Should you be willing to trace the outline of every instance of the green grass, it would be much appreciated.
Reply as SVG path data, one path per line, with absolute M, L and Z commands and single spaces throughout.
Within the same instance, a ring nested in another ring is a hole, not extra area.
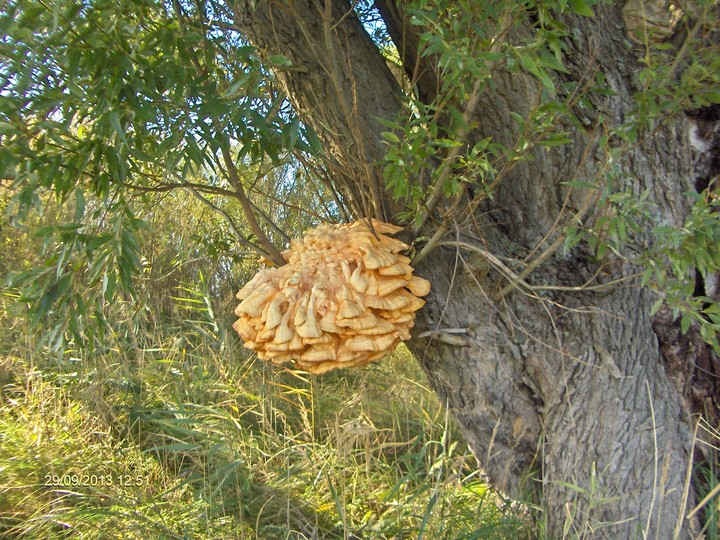
M 199 295 L 184 288 L 175 300 L 183 317 L 174 323 L 112 337 L 103 353 L 67 350 L 61 357 L 33 346 L 33 336 L 6 314 L 0 361 L 0 538 L 107 538 L 250 539 L 361 538 L 365 539 L 516 538 L 531 537 L 531 528 L 523 510 L 489 490 L 477 475 L 477 465 L 433 392 L 429 390 L 416 362 L 404 348 L 380 362 L 359 370 L 337 371 L 318 378 L 292 369 L 275 368 L 248 356 L 214 315 L 209 302 L 193 302 Z
M 277 368 L 248 355 L 230 329 L 230 321 L 219 321 L 208 296 L 190 287 L 178 287 L 169 318 L 151 325 L 119 325 L 101 351 L 67 349 L 61 354 L 42 348 L 24 321 L 0 309 L 0 538 L 163 539 L 256 539 L 265 540 L 336 539 L 516 539 L 544 537 L 542 509 L 509 501 L 488 488 L 452 420 L 427 385 L 418 363 L 404 347 L 379 362 L 361 369 L 339 370 L 317 378 L 298 370 Z M 706 538 L 718 538 L 716 457 L 695 471 L 701 476 L 693 511 L 704 520 Z M 708 427 L 706 446 L 715 452 L 718 435 Z M 230 305 L 216 311 L 231 314 Z M 568 537 L 584 537 L 569 530 Z

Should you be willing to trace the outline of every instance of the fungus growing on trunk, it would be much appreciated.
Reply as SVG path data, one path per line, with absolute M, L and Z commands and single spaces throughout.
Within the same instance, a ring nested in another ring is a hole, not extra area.
M 403 340 L 409 339 L 416 312 L 426 303 L 418 297 L 427 295 L 431 287 L 429 281 L 413 275 L 410 259 L 399 252 L 408 248 L 407 244 L 388 236 L 401 230 L 397 226 L 373 220 L 374 234 L 364 221 L 343 225 L 322 225 L 307 232 L 304 238 L 293 240 L 290 248 L 282 253 L 288 263 L 283 267 L 263 269 L 238 292 L 237 297 L 241 302 L 234 312 L 240 318 L 232 325 L 242 339 L 246 348 L 256 351 L 259 358 L 279 364 L 293 360 L 299 368 L 318 374 L 340 367 L 357 367 L 381 358 Z

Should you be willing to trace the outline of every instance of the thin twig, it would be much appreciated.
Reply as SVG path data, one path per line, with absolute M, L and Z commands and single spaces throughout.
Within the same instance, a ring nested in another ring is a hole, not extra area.
M 497 257 L 488 251 L 468 243 L 459 241 L 446 241 L 438 243 L 438 246 L 449 246 L 461 248 L 478 253 L 484 258 L 510 281 L 511 285 L 504 288 L 498 292 L 496 300 L 498 300 L 505 296 L 509 291 L 515 288 L 520 288 L 530 291 L 560 291 L 577 292 L 588 291 L 603 292 L 611 289 L 614 285 L 637 278 L 642 274 L 638 273 L 611 281 L 607 283 L 595 285 L 589 285 L 598 275 L 597 271 L 589 281 L 582 285 L 578 286 L 544 285 L 532 285 L 527 283 L 524 279 L 514 272 Z
M 646 388 L 649 401 L 653 433 L 653 458 L 653 486 L 651 499 L 648 511 L 646 526 L 645 530 L 643 532 L 643 538 L 647 539 L 649 534 L 656 497 L 658 488 L 657 484 L 658 480 L 658 461 L 659 457 L 658 452 L 657 429 L 655 413 L 652 395 L 649 382 L 646 379 Z
M 348 223 L 351 221 L 350 215 L 333 184 L 329 180 L 324 172 L 317 167 L 300 152 L 296 152 L 295 155 L 302 165 L 314 173 L 320 180 L 323 185 L 330 193 L 341 214 L 343 220 Z
M 565 236 L 561 235 L 556 238 L 554 242 L 537 257 L 528 263 L 526 267 L 518 274 L 518 278 L 522 280 L 526 277 L 536 268 L 544 262 L 560 248 L 565 243 Z M 583 205 L 577 213 L 572 217 L 571 221 L 582 222 L 582 220 L 590 209 L 592 202 L 598 197 L 592 197 L 592 192 L 588 194 Z M 501 295 L 507 294 L 513 287 L 511 284 L 502 289 Z
M 180 182 L 160 182 L 154 186 L 146 186 L 136 185 L 129 183 L 124 183 L 120 184 L 123 188 L 146 193 L 160 193 L 167 192 L 178 189 L 194 189 L 200 192 L 210 194 L 226 196 L 236 198 L 238 194 L 233 191 L 218 187 L 190 182 L 182 181 Z
M 292 239 L 278 226 L 272 218 L 271 218 L 261 209 L 254 203 L 251 200 L 250 203 L 254 211 L 258 213 L 269 226 L 274 229 L 279 236 L 287 243 L 290 243 Z

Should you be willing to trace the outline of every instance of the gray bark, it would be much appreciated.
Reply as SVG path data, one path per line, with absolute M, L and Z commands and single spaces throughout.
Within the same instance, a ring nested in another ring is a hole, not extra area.
M 433 385 L 452 412 L 485 472 L 497 487 L 525 497 L 540 486 L 551 537 L 559 536 L 570 517 L 572 532 L 583 538 L 632 538 L 646 530 L 655 538 L 671 538 L 682 509 L 683 484 L 690 453 L 690 434 L 675 391 L 663 370 L 648 315 L 650 297 L 639 288 L 627 286 L 595 298 L 591 294 L 553 295 L 539 301 L 516 291 L 500 302 L 490 300 L 497 278 L 460 261 L 458 271 L 450 273 L 444 261 L 463 255 L 448 248 L 435 252 L 421 269 L 433 284 L 433 295 L 414 331 L 421 333 L 441 328 L 467 329 L 462 341 L 438 331 L 434 339 L 414 339 L 409 345 L 420 360 Z M 538 280 L 558 273 L 549 267 L 537 273 Z
M 592 181 L 603 175 L 607 158 L 598 146 L 593 117 L 588 117 L 587 130 L 575 131 L 573 143 L 550 151 L 537 150 L 532 161 L 518 165 L 471 219 L 467 216 L 416 269 L 433 283 L 427 306 L 419 313 L 410 345 L 439 395 L 448 405 L 481 466 L 495 486 L 517 497 L 538 491 L 545 513 L 549 537 L 616 538 L 690 538 L 690 524 L 683 522 L 685 478 L 692 448 L 688 417 L 664 367 L 649 315 L 653 295 L 639 286 L 637 268 L 612 254 L 598 262 L 581 246 L 568 253 L 556 249 L 513 289 L 497 261 L 518 273 L 526 256 L 547 250 L 557 238 L 556 220 L 561 216 L 561 228 L 578 211 L 587 223 L 592 223 L 592 200 L 584 190 L 569 190 L 566 180 Z M 340 185 L 346 197 L 367 201 L 361 208 L 382 218 L 393 205 L 383 194 L 378 163 L 382 157 L 381 132 L 388 130 L 374 119 L 396 117 L 401 103 L 400 89 L 345 1 L 320 2 L 259 2 L 256 8 L 236 5 L 236 24 L 265 55 L 284 54 L 292 60 L 293 68 L 277 72 L 297 110 L 321 133 L 335 164 L 345 168 Z M 577 80 L 595 70 L 602 71 L 616 95 L 598 99 L 595 105 L 610 121 L 623 122 L 632 105 L 634 58 L 617 7 L 602 5 L 594 19 L 576 18 L 566 21 L 573 31 L 568 43 L 568 77 Z M 618 189 L 650 190 L 650 199 L 658 205 L 657 221 L 679 225 L 687 209 L 683 194 L 691 179 L 686 129 L 681 122 L 670 122 L 651 138 L 624 154 L 618 166 Z M 473 136 L 513 141 L 512 110 L 524 114 L 538 95 L 539 85 L 534 79 L 498 71 L 493 92 L 483 96 L 475 113 L 482 127 Z M 403 39 L 396 3 L 383 2 L 385 12 L 395 20 L 393 32 Z M 628 251 L 643 249 L 652 240 L 648 231 L 639 231 Z M 581 287 L 597 273 L 594 290 Z M 418 94 L 431 92 L 426 85 Z

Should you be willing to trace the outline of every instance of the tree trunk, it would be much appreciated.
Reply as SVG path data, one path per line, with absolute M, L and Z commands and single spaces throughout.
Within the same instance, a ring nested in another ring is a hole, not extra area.
M 587 130 L 575 130 L 572 144 L 534 152 L 534 159 L 516 166 L 469 222 L 461 222 L 416 269 L 433 285 L 427 306 L 419 313 L 410 346 L 442 399 L 446 402 L 492 484 L 516 497 L 539 491 L 550 537 L 613 538 L 689 538 L 691 525 L 684 521 L 685 481 L 692 449 L 690 424 L 679 394 L 667 375 L 649 315 L 654 296 L 639 285 L 638 268 L 613 253 L 598 261 L 582 245 L 564 254 L 557 237 L 575 219 L 594 220 L 594 192 L 567 186 L 568 181 L 592 182 L 607 174 L 608 157 L 599 145 L 593 117 L 588 119 Z M 344 196 L 366 201 L 361 208 L 382 218 L 392 206 L 381 184 L 382 132 L 387 130 L 376 118 L 394 119 L 401 108 L 401 90 L 345 0 L 261 2 L 252 10 L 245 2 L 236 4 L 236 25 L 266 56 L 284 54 L 293 66 L 277 73 L 295 107 L 321 135 L 336 164 L 345 167 Z M 568 80 L 580 80 L 601 71 L 615 95 L 596 99 L 607 123 L 622 123 L 633 105 L 635 55 L 626 40 L 618 6 L 601 5 L 594 18 L 573 17 L 565 22 L 573 29 L 567 52 Z M 649 191 L 650 200 L 658 205 L 658 221 L 679 226 L 687 210 L 683 193 L 692 185 L 685 124 L 677 120 L 659 128 L 653 137 L 627 151 L 613 167 L 618 190 Z M 490 137 L 511 144 L 516 135 L 511 111 L 526 115 L 542 89 L 535 79 L 497 70 L 493 92 L 486 92 L 475 112 L 481 127 L 472 137 Z M 384 16 L 396 18 L 389 26 L 402 39 L 403 20 L 396 2 L 380 2 Z M 519 279 L 523 260 L 546 252 L 543 260 Z M 651 241 L 649 231 L 639 231 L 628 251 L 641 249 Z M 427 74 L 418 95 L 433 93 Z M 433 66 L 418 66 L 413 71 L 435 75 Z
M 416 339 L 409 343 L 436 389 L 457 420 L 467 440 L 494 485 L 514 495 L 526 496 L 541 487 L 548 532 L 555 538 L 570 524 L 570 533 L 582 538 L 632 538 L 646 530 L 652 538 L 671 538 L 682 509 L 683 487 L 691 449 L 689 429 L 675 390 L 664 372 L 648 315 L 651 298 L 640 289 L 629 286 L 594 297 L 590 294 L 546 295 L 539 301 L 516 290 L 497 303 L 490 299 L 499 279 L 462 261 L 462 254 L 448 247 L 433 254 L 420 270 L 433 282 L 434 293 L 415 329 L 419 335 L 437 330 L 430 338 Z M 553 276 L 552 283 L 578 283 L 567 272 L 561 281 L 557 260 L 536 277 Z M 465 329 L 466 334 L 446 333 L 442 329 Z M 458 258 L 457 271 L 446 263 Z M 614 275 L 633 271 L 621 268 Z

